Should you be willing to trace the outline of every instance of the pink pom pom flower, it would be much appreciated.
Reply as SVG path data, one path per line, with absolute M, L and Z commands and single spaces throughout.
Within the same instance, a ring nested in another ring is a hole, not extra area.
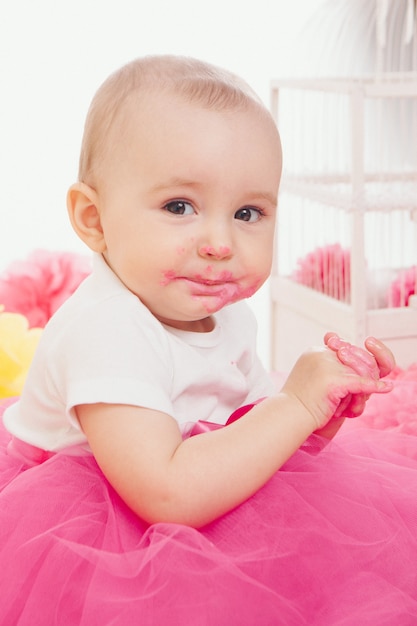
M 36 327 L 43 328 L 52 315 L 91 272 L 91 262 L 89 257 L 69 252 L 58 252 L 43 250 L 35 250 L 26 259 L 13 262 L 0 277 L 0 303 L 6 312 L 17 313 L 26 316 L 30 328 Z
M 401 307 L 408 306 L 410 297 L 416 293 L 417 281 L 417 270 L 416 265 L 400 272 L 390 286 L 388 296 L 388 305 L 391 307 Z

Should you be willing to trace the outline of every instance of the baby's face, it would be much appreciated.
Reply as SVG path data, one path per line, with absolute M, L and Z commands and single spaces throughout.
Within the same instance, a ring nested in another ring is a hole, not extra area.
M 211 314 L 231 303 L 250 296 L 263 284 L 270 272 L 277 198 L 281 165 L 280 143 L 273 122 L 257 110 L 219 112 L 188 103 L 175 97 L 151 97 L 140 105 L 132 101 L 126 105 L 128 122 L 122 141 L 116 143 L 110 159 L 106 162 L 99 192 L 101 220 L 106 248 L 104 255 L 109 265 L 129 289 L 136 294 L 159 320 L 174 327 L 202 332 L 212 329 Z

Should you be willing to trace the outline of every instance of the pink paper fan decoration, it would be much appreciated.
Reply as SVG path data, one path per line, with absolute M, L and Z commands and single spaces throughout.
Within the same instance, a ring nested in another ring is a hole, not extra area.
M 416 294 L 417 278 L 417 268 L 414 266 L 400 272 L 390 286 L 388 296 L 388 305 L 391 307 L 399 307 L 408 306 L 410 296 Z
M 59 307 L 75 290 L 79 285 L 91 272 L 91 262 L 89 257 L 69 252 L 59 252 L 43 250 L 35 250 L 26 259 L 13 262 L 0 277 L 0 304 L 4 306 L 5 311 L 23 314 L 27 319 L 30 327 L 44 327 L 52 315 Z
M 338 299 L 345 302 L 350 301 L 350 251 L 341 247 L 342 246 L 338 243 L 317 248 L 303 257 L 298 259 L 296 268 L 292 276 L 293 280 L 327 295 Z

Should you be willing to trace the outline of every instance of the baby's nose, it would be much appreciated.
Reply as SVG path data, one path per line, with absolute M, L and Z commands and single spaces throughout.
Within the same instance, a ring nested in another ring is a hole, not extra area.
M 231 247 L 227 245 L 218 245 L 216 246 L 204 244 L 199 247 L 199 253 L 202 257 L 221 260 L 230 257 L 232 253 Z

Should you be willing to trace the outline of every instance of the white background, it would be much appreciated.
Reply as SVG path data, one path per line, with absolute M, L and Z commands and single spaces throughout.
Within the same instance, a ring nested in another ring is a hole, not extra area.
M 176 53 L 194 56 L 223 66 L 242 75 L 268 104 L 270 78 L 289 76 L 296 61 L 298 37 L 303 26 L 319 8 L 324 0 L 210 0 L 206 3 L 194 0 L 0 0 L 0 213 L 0 272 L 14 259 L 22 258 L 35 248 L 86 251 L 73 233 L 67 220 L 65 204 L 66 189 L 76 178 L 79 149 L 84 118 L 93 93 L 109 73 L 134 57 L 151 53 Z M 268 356 L 268 292 L 264 289 L 251 300 L 260 322 L 260 353 L 266 363 Z

